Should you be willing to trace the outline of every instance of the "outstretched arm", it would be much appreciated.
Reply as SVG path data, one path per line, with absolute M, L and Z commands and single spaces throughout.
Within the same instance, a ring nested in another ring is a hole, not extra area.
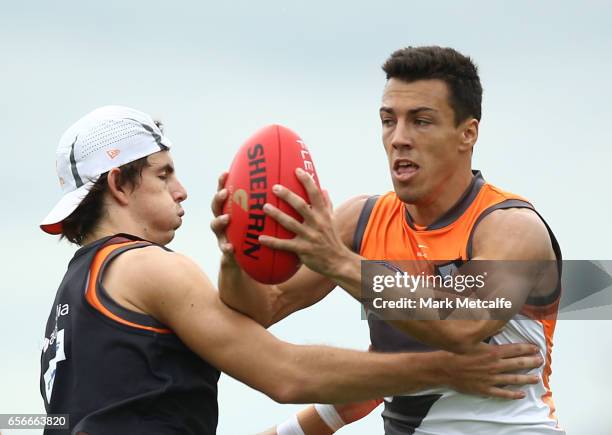
M 446 385 L 465 392 L 508 398 L 521 398 L 522 392 L 502 389 L 496 386 L 537 382 L 537 376 L 506 374 L 505 372 L 541 365 L 541 358 L 534 355 L 535 347 L 530 345 L 486 346 L 476 353 L 463 356 L 441 351 L 423 354 L 383 354 L 353 351 L 321 346 L 299 346 L 280 341 L 251 319 L 227 307 L 219 298 L 213 286 L 198 266 L 186 257 L 154 247 L 148 247 L 126 252 L 117 258 L 111 272 L 116 274 L 117 287 L 128 293 L 128 298 L 133 305 L 168 326 L 193 352 L 233 377 L 283 403 L 341 403 L 415 391 L 437 385 Z

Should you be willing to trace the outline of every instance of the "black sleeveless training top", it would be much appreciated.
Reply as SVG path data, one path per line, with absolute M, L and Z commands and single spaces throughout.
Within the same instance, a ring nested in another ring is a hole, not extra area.
M 129 310 L 119 305 L 110 297 L 101 284 L 104 270 L 108 263 L 126 250 L 155 245 L 130 235 L 122 234 L 101 239 L 81 248 L 76 252 L 60 285 L 46 325 L 44 344 L 41 359 L 40 386 L 47 414 L 69 414 L 70 431 L 49 430 L 44 432 L 53 435 L 79 433 L 91 435 L 107 434 L 215 434 L 218 419 L 217 384 L 220 372 L 187 348 L 173 332 L 149 316 Z

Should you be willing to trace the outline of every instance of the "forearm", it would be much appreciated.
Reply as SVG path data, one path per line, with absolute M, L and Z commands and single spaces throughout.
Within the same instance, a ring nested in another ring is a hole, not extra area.
M 452 288 L 448 290 L 443 289 L 419 287 L 409 294 L 417 308 L 380 316 L 399 329 L 426 344 L 457 353 L 464 353 L 469 352 L 482 341 L 499 332 L 522 305 L 524 301 L 515 291 L 512 297 L 507 295 L 513 290 L 505 287 L 501 293 L 499 299 L 508 301 L 510 308 L 501 309 L 495 308 L 498 304 L 494 298 L 499 295 L 489 287 L 481 293 L 475 291 L 463 293 Z M 428 301 L 442 305 L 446 302 L 447 306 L 438 310 L 423 306 Z M 394 292 L 405 297 L 406 292 L 401 290 L 391 289 L 391 298 L 398 297 Z M 435 318 L 435 311 L 438 311 L 439 318 Z
M 395 327 L 410 335 L 420 341 L 433 347 L 442 349 L 461 354 L 469 352 L 477 345 L 492 334 L 484 332 L 493 328 L 484 328 L 479 325 L 473 325 L 474 321 L 448 320 L 436 320 L 432 321 L 412 320 L 405 320 L 403 321 L 390 321 Z
M 279 340 L 253 321 L 224 305 L 215 294 L 201 299 L 190 299 L 188 295 L 180 298 L 173 296 L 173 315 L 170 319 L 163 315 L 164 304 L 158 303 L 162 308 L 159 318 L 171 327 L 184 343 L 203 358 L 229 375 L 268 395 L 280 403 L 334 403 L 351 402 L 414 391 L 435 385 L 446 384 L 451 378 L 445 374 L 453 355 L 442 352 L 415 354 L 384 354 L 363 352 L 320 346 L 293 345 Z
M 378 313 L 383 313 L 387 308 L 378 308 L 371 303 L 371 298 L 381 296 L 388 301 L 404 299 L 410 299 L 415 300 L 436 296 L 435 292 L 428 288 L 416 288 L 408 289 L 392 286 L 385 286 L 384 291 L 379 293 L 370 288 L 364 288 L 362 283 L 373 283 L 376 277 L 384 281 L 385 277 L 394 278 L 398 271 L 386 263 L 378 262 L 369 262 L 364 258 L 352 252 L 346 252 L 338 258 L 336 267 L 331 268 L 334 272 L 330 277 L 343 289 L 367 308 Z M 436 320 L 440 318 L 439 309 L 419 307 L 418 318 L 422 320 Z M 412 320 L 416 317 L 416 309 L 402 310 L 402 318 Z
M 440 291 L 426 287 L 415 287 L 409 291 L 404 288 L 388 287 L 382 292 L 376 295 L 383 296 L 385 301 L 395 301 L 403 299 L 409 299 L 413 301 L 415 308 L 399 310 L 377 309 L 370 299 L 372 293 L 364 292 L 362 286 L 362 279 L 372 283 L 374 275 L 394 277 L 397 272 L 385 266 L 372 263 L 368 264 L 367 270 L 362 271 L 362 257 L 355 254 L 345 257 L 334 278 L 343 289 L 370 310 L 379 314 L 380 318 L 386 321 L 407 334 L 431 346 L 458 353 L 467 352 L 480 342 L 502 327 L 505 322 L 501 321 L 490 320 L 491 314 L 486 310 L 482 309 L 470 311 L 466 309 L 459 314 L 464 317 L 459 317 L 457 310 L 449 312 L 444 320 L 440 320 L 444 316 L 438 309 L 422 305 L 419 301 L 431 299 L 443 299 L 449 297 L 448 290 Z M 472 320 L 458 320 L 466 317 L 472 315 Z M 458 293 L 450 295 L 457 297 Z
M 219 295 L 221 300 L 230 307 L 250 317 L 266 328 L 271 325 L 274 315 L 277 310 L 276 306 L 278 302 L 279 290 L 277 286 L 268 285 L 262 284 L 252 279 L 241 269 L 226 264 L 222 261 L 218 278 Z
M 293 402 L 302 403 L 310 402 L 323 403 L 342 403 L 358 401 L 384 396 L 413 392 L 427 388 L 448 383 L 446 363 L 450 355 L 444 352 L 414 354 L 401 353 L 393 354 L 369 353 L 319 346 L 288 346 L 278 357 L 287 361 L 295 371 L 293 375 L 298 390 L 290 394 Z
M 294 312 L 314 304 L 326 296 L 336 285 L 333 281 L 303 266 L 298 271 L 295 275 L 286 282 L 276 285 L 266 285 L 258 282 L 249 277 L 242 269 L 222 262 L 218 283 L 221 300 L 227 305 L 240 312 L 252 318 L 265 327 L 269 326 L 281 320 Z

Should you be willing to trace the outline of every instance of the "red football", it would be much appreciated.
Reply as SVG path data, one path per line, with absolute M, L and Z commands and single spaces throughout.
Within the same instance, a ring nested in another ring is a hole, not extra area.
M 258 238 L 261 234 L 284 239 L 294 238 L 294 234 L 288 231 L 263 212 L 264 203 L 270 203 L 301 222 L 302 218 L 292 207 L 272 193 L 272 187 L 276 184 L 280 184 L 288 188 L 308 201 L 307 193 L 294 173 L 299 166 L 312 176 L 319 188 L 319 182 L 310 153 L 306 145 L 296 133 L 285 127 L 278 125 L 270 125 L 258 131 L 245 142 L 238 151 L 231 165 L 226 183 L 229 195 L 223 213 L 230 213 L 230 221 L 226 233 L 230 243 L 234 246 L 235 256 L 239 264 L 251 277 L 260 282 L 270 284 L 284 282 L 297 272 L 300 265 L 298 257 L 290 252 L 271 249 L 260 244 Z

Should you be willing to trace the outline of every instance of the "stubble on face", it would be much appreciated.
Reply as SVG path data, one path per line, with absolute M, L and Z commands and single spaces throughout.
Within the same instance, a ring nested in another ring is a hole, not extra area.
M 422 80 L 407 82 L 393 78 L 388 80 L 383 93 L 380 115 L 383 126 L 383 142 L 387 155 L 394 188 L 400 199 L 405 203 L 425 206 L 435 201 L 441 190 L 457 168 L 457 150 L 458 130 L 455 124 L 454 112 L 449 103 L 449 91 L 446 83 L 441 80 Z

